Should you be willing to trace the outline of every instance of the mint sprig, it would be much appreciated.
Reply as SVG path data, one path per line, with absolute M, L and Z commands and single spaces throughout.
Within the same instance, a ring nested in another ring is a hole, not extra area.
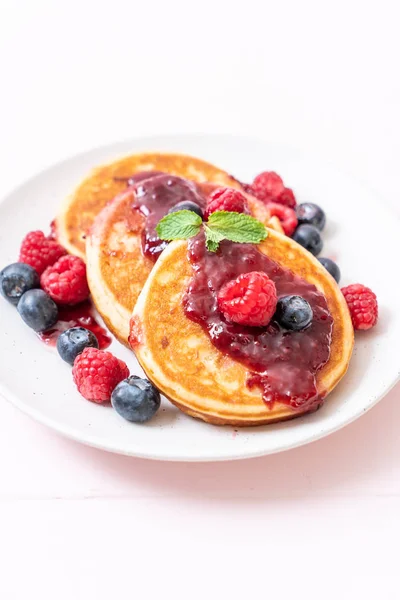
M 196 235 L 200 232 L 201 228 L 204 227 L 207 249 L 212 252 L 216 252 L 221 241 L 225 239 L 235 242 L 244 243 L 252 243 L 257 244 L 264 240 L 267 236 L 267 230 L 263 224 L 253 217 L 249 215 L 241 213 L 224 211 L 218 211 L 211 214 L 207 222 L 203 224 L 201 217 L 192 211 L 182 210 L 167 215 L 161 219 L 156 228 L 157 233 L 160 239 L 168 241 L 179 239 L 187 239 Z
M 215 252 L 218 250 L 219 244 L 225 237 L 218 232 L 214 230 L 205 224 L 204 227 L 206 239 L 206 246 L 208 251 Z
M 223 211 L 218 211 L 211 214 L 208 220 L 207 226 L 220 236 L 220 239 L 227 239 L 234 242 L 247 243 L 259 243 L 267 237 L 267 231 L 264 225 L 259 221 L 253 217 L 247 214 Z
M 200 230 L 202 223 L 202 218 L 193 211 L 183 210 L 171 213 L 162 218 L 159 222 L 156 228 L 157 233 L 160 239 L 170 241 L 177 239 L 186 239 L 195 236 Z

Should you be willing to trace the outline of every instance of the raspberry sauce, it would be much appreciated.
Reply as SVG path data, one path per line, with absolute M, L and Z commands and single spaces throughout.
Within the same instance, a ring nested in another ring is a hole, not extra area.
M 50 233 L 48 236 L 48 238 L 53 240 L 57 240 L 57 234 L 56 221 L 57 220 L 53 219 L 50 224 Z
M 108 333 L 96 320 L 93 314 L 93 309 L 89 300 L 75 306 L 65 307 L 59 307 L 59 318 L 54 327 L 42 333 L 37 334 L 48 346 L 55 346 L 58 338 L 61 333 L 72 327 L 83 327 L 93 332 L 98 340 L 99 348 L 103 350 L 109 346 L 112 340 Z
M 195 183 L 176 176 L 155 172 L 147 172 L 147 174 L 141 173 L 128 179 L 135 193 L 135 198 L 131 206 L 134 212 L 139 212 L 145 219 L 142 235 L 142 250 L 144 255 L 155 262 L 159 255 L 167 246 L 168 242 L 159 239 L 156 232 L 156 227 L 158 223 L 168 212 L 175 205 L 183 201 L 193 201 L 204 211 L 206 204 L 206 199 L 198 189 Z M 128 214 L 127 219 L 133 230 L 137 229 L 137 220 Z
M 333 320 L 330 314 L 325 296 L 313 285 L 273 261 L 251 244 L 240 244 L 223 241 L 216 253 L 208 252 L 205 247 L 204 233 L 189 240 L 189 259 L 193 266 L 194 274 L 183 300 L 184 309 L 187 317 L 201 325 L 208 334 L 214 346 L 249 369 L 247 384 L 249 388 L 256 386 L 262 390 L 263 399 L 270 408 L 277 400 L 302 411 L 315 409 L 323 402 L 316 388 L 316 373 L 329 359 Z M 243 326 L 226 321 L 217 308 L 217 294 L 224 284 L 240 275 L 252 271 L 263 271 L 274 281 L 278 298 L 288 295 L 300 295 L 308 301 L 313 311 L 313 321 L 304 331 L 285 331 L 274 319 L 264 328 Z

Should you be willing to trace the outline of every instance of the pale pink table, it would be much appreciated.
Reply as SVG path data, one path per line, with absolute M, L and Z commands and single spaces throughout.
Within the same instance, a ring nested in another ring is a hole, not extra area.
M 355 592 L 365 585 L 385 600 L 398 588 L 398 552 L 387 550 L 400 536 L 399 506 L 400 496 L 400 386 L 397 386 L 381 403 L 355 423 L 325 439 L 289 452 L 253 460 L 213 464 L 160 463 L 108 454 L 64 439 L 32 421 L 3 400 L 0 404 L 0 563 L 4 566 L 0 578 L 0 599 L 26 599 L 27 588 L 41 592 L 32 598 L 134 598 L 137 584 L 140 597 L 156 598 L 163 595 L 166 589 L 195 598 L 225 597 L 226 585 L 220 572 L 222 567 L 230 573 L 238 597 L 257 597 L 271 572 L 281 592 L 294 593 L 300 580 L 311 593 L 319 593 L 329 580 L 328 598 L 341 597 L 343 576 Z M 214 596 L 210 596 L 211 577 Z M 340 570 L 340 580 L 334 575 Z

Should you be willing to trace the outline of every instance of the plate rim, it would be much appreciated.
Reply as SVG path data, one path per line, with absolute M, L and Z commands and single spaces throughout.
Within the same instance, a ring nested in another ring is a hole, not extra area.
M 270 449 L 247 451 L 243 449 L 235 452 L 233 448 L 228 455 L 192 456 L 184 456 L 176 454 L 160 453 L 156 447 L 151 454 L 140 450 L 130 451 L 113 443 L 109 445 L 92 434 L 86 433 L 85 437 L 77 430 L 60 422 L 21 400 L 7 385 L 0 381 L 0 395 L 19 410 L 44 426 L 48 427 L 62 436 L 85 445 L 105 451 L 139 458 L 172 462 L 221 462 L 233 460 L 241 460 L 279 453 L 317 441 L 332 434 L 353 422 L 365 414 L 389 393 L 400 380 L 400 372 L 397 372 L 392 381 L 388 382 L 385 388 L 367 405 L 359 409 L 353 414 L 339 422 L 323 429 L 318 429 L 307 437 L 282 446 Z M 0 206 L 6 204 L 13 195 L 18 193 L 21 189 L 55 169 L 87 155 L 91 153 L 102 152 L 122 144 L 151 144 L 157 140 L 174 141 L 197 138 L 211 138 L 244 140 L 248 143 L 262 143 L 299 153 L 306 158 L 312 160 L 313 154 L 307 149 L 300 149 L 271 141 L 264 137 L 231 133 L 212 133 L 188 132 L 180 133 L 176 132 L 144 135 L 126 138 L 95 146 L 65 157 L 52 164 L 46 166 L 6 192 L 0 199 Z M 399 221 L 399 216 L 391 205 L 367 183 L 343 169 L 335 163 L 331 167 L 340 172 L 371 192 L 374 196 L 383 200 L 383 209 L 393 218 Z M 323 157 L 322 162 L 330 162 Z
M 9 388 L 0 382 L 0 395 L 8 402 L 33 420 L 66 438 L 75 442 L 104 451 L 125 456 L 149 460 L 168 462 L 182 462 L 199 463 L 222 462 L 244 460 L 277 454 L 305 446 L 329 436 L 349 425 L 365 415 L 375 406 L 393 389 L 400 379 L 400 374 L 379 396 L 375 397 L 374 401 L 347 420 L 329 429 L 325 429 L 314 434 L 307 439 L 296 441 L 291 444 L 270 450 L 232 452 L 229 456 L 218 456 L 200 457 L 192 456 L 184 457 L 172 454 L 167 455 L 155 452 L 151 454 L 140 451 L 129 451 L 121 447 L 108 445 L 97 440 L 95 436 L 87 435 L 84 439 L 72 428 L 65 427 L 55 420 L 34 409 L 20 400 Z

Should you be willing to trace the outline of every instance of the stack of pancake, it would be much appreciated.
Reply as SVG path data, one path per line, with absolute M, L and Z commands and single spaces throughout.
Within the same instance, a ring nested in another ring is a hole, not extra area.
M 269 423 L 297 416 L 303 412 L 279 401 L 267 407 L 260 390 L 246 386 L 248 371 L 245 366 L 226 355 L 216 348 L 200 325 L 187 318 L 182 307 L 182 299 L 191 279 L 192 267 L 187 257 L 187 241 L 173 241 L 155 262 L 142 253 L 142 233 L 145 219 L 139 215 L 134 229 L 125 218 L 134 200 L 135 188 L 126 184 L 132 175 L 142 172 L 160 171 L 196 182 L 199 190 L 208 193 L 215 187 L 221 186 L 239 189 L 245 194 L 251 214 L 266 225 L 269 230 L 269 236 L 258 248 L 279 264 L 313 284 L 324 294 L 334 321 L 329 361 L 317 372 L 317 388 L 321 398 L 326 396 L 346 372 L 353 348 L 353 330 L 346 303 L 335 281 L 314 257 L 291 239 L 285 236 L 278 220 L 270 217 L 267 206 L 244 191 L 240 183 L 226 172 L 200 159 L 176 154 L 146 153 L 127 157 L 94 170 L 65 202 L 56 221 L 57 240 L 71 253 L 80 256 L 86 261 L 88 279 L 94 304 L 110 330 L 118 340 L 127 345 L 132 327 L 132 346 L 137 358 L 150 380 L 178 407 L 192 416 L 217 424 L 252 425 Z

